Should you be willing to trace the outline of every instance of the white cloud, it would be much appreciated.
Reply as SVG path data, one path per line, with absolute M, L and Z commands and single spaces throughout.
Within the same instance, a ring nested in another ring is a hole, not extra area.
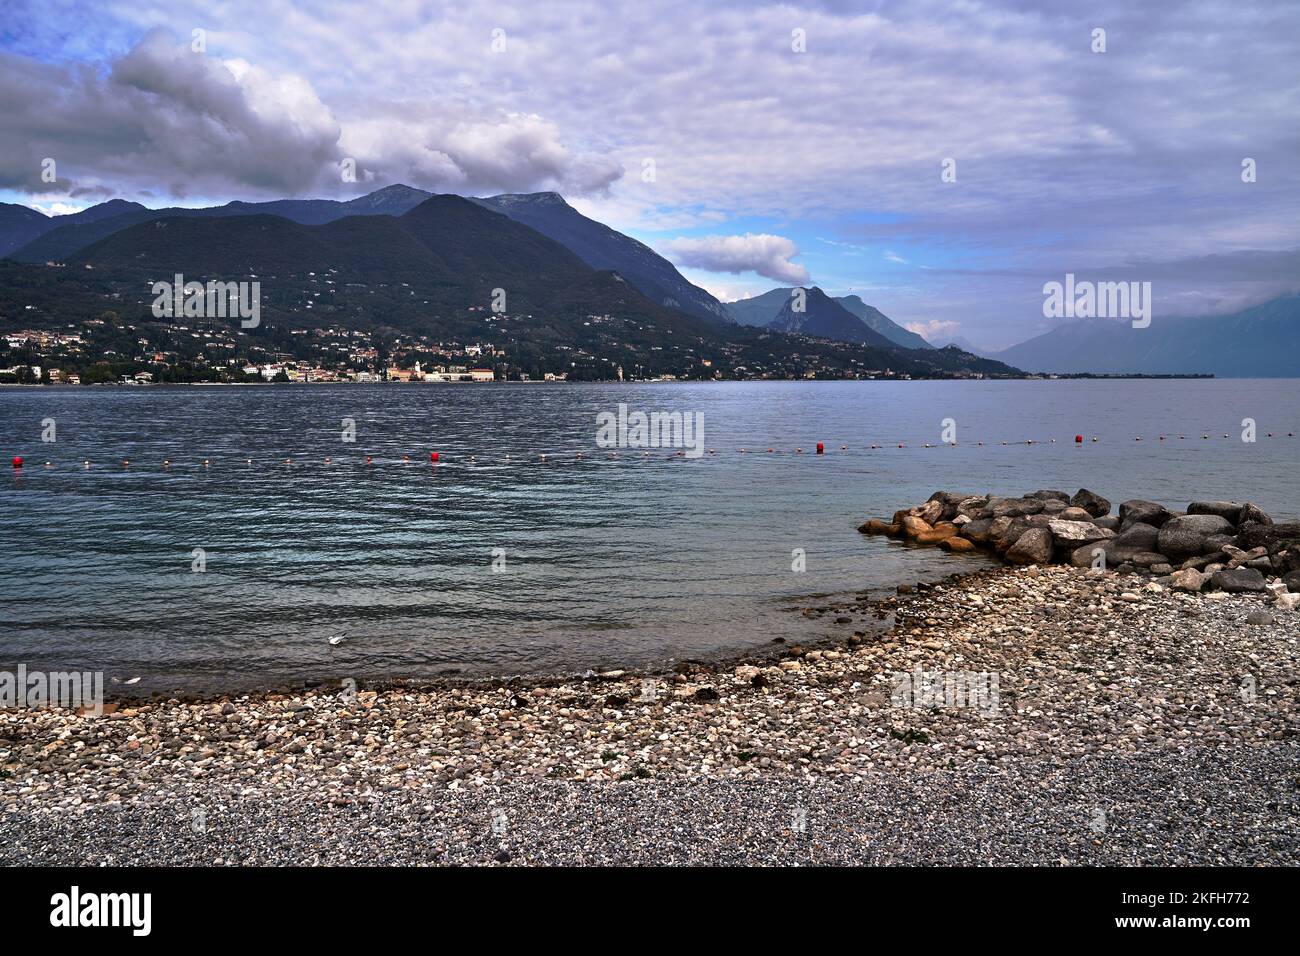
M 906 329 L 929 340 L 941 337 L 948 337 L 954 335 L 960 326 L 960 322 L 948 320 L 931 320 L 926 322 L 912 322 L 905 325 Z
M 741 235 L 680 238 L 661 243 L 659 251 L 678 264 L 710 271 L 736 274 L 753 272 L 779 282 L 800 285 L 809 282 L 809 273 L 803 265 L 789 260 L 801 253 L 793 240 L 778 235 L 746 233 Z

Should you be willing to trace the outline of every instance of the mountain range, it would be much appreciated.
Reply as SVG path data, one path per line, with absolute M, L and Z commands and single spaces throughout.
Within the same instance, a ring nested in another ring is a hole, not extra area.
M 1169 374 L 1211 374 L 1224 377 L 1300 377 L 1300 295 L 1290 295 L 1225 315 L 1188 318 L 1154 318 L 1147 328 L 1133 328 L 1129 321 L 1092 319 L 1069 322 L 1001 352 L 988 353 L 989 357 L 1029 371 L 1052 373 Z
M 898 325 L 877 309 L 865 303 L 856 295 L 829 297 L 818 287 L 805 288 L 805 305 L 810 307 L 802 317 L 793 308 L 795 287 L 781 287 L 751 298 L 726 303 L 725 308 L 738 324 L 787 331 L 795 331 L 843 341 L 860 342 L 913 349 L 933 348 L 924 338 Z

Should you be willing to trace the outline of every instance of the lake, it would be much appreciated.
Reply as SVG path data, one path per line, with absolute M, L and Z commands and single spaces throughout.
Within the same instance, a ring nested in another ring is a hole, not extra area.
M 137 691 L 249 689 L 299 679 L 595 670 L 743 650 L 832 631 L 798 613 L 821 595 L 887 590 L 987 563 L 857 534 L 858 523 L 922 501 L 937 489 L 1016 494 L 1042 488 L 1090 488 L 1113 501 L 1139 496 L 1183 508 L 1191 498 L 1251 499 L 1276 517 L 1296 518 L 1300 499 L 1300 388 L 1292 380 L 1117 380 L 1113 381 L 793 382 L 685 384 L 420 384 L 0 389 L 0 453 L 25 457 L 23 469 L 6 469 L 0 508 L 0 667 L 100 669 L 113 678 L 141 677 Z M 703 455 L 694 459 L 670 449 L 598 448 L 597 415 L 632 410 L 703 414 Z M 1256 421 L 1257 441 L 1240 439 L 1246 417 Z M 943 445 L 946 418 L 958 444 Z

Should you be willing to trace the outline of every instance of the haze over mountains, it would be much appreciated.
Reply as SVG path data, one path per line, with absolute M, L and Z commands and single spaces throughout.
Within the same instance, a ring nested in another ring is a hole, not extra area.
M 1129 320 L 1091 319 L 1073 321 L 1001 352 L 987 353 L 990 357 L 1029 371 L 1054 373 L 1171 374 L 1203 373 L 1226 377 L 1300 377 L 1300 295 L 1290 295 L 1226 315 L 1189 318 L 1153 318 L 1148 328 L 1133 328 Z

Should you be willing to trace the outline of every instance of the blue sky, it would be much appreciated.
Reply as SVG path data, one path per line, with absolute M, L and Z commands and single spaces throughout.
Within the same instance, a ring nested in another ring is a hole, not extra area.
M 119 195 L 155 206 L 303 196 L 349 197 L 395 181 L 465 195 L 556 189 L 583 212 L 635 236 L 674 260 L 687 277 L 727 300 L 794 283 L 818 284 L 833 294 L 853 293 L 933 340 L 956 336 L 984 347 L 1007 346 L 1043 331 L 1042 286 L 1071 272 L 1084 279 L 1153 281 L 1157 317 L 1227 311 L 1300 287 L 1300 5 L 1244 2 L 954 3 L 693 4 L 651 0 L 550 4 L 233 0 L 140 0 L 87 3 L 21 0 L 7 5 L 0 45 L 0 198 L 60 213 Z M 57 183 L 40 181 L 41 160 L 57 160 Z M 361 181 L 345 183 L 338 170 L 354 160 Z M 1243 183 L 1241 163 L 1254 159 L 1257 180 Z M 955 182 L 940 176 L 946 159 L 954 160 Z

